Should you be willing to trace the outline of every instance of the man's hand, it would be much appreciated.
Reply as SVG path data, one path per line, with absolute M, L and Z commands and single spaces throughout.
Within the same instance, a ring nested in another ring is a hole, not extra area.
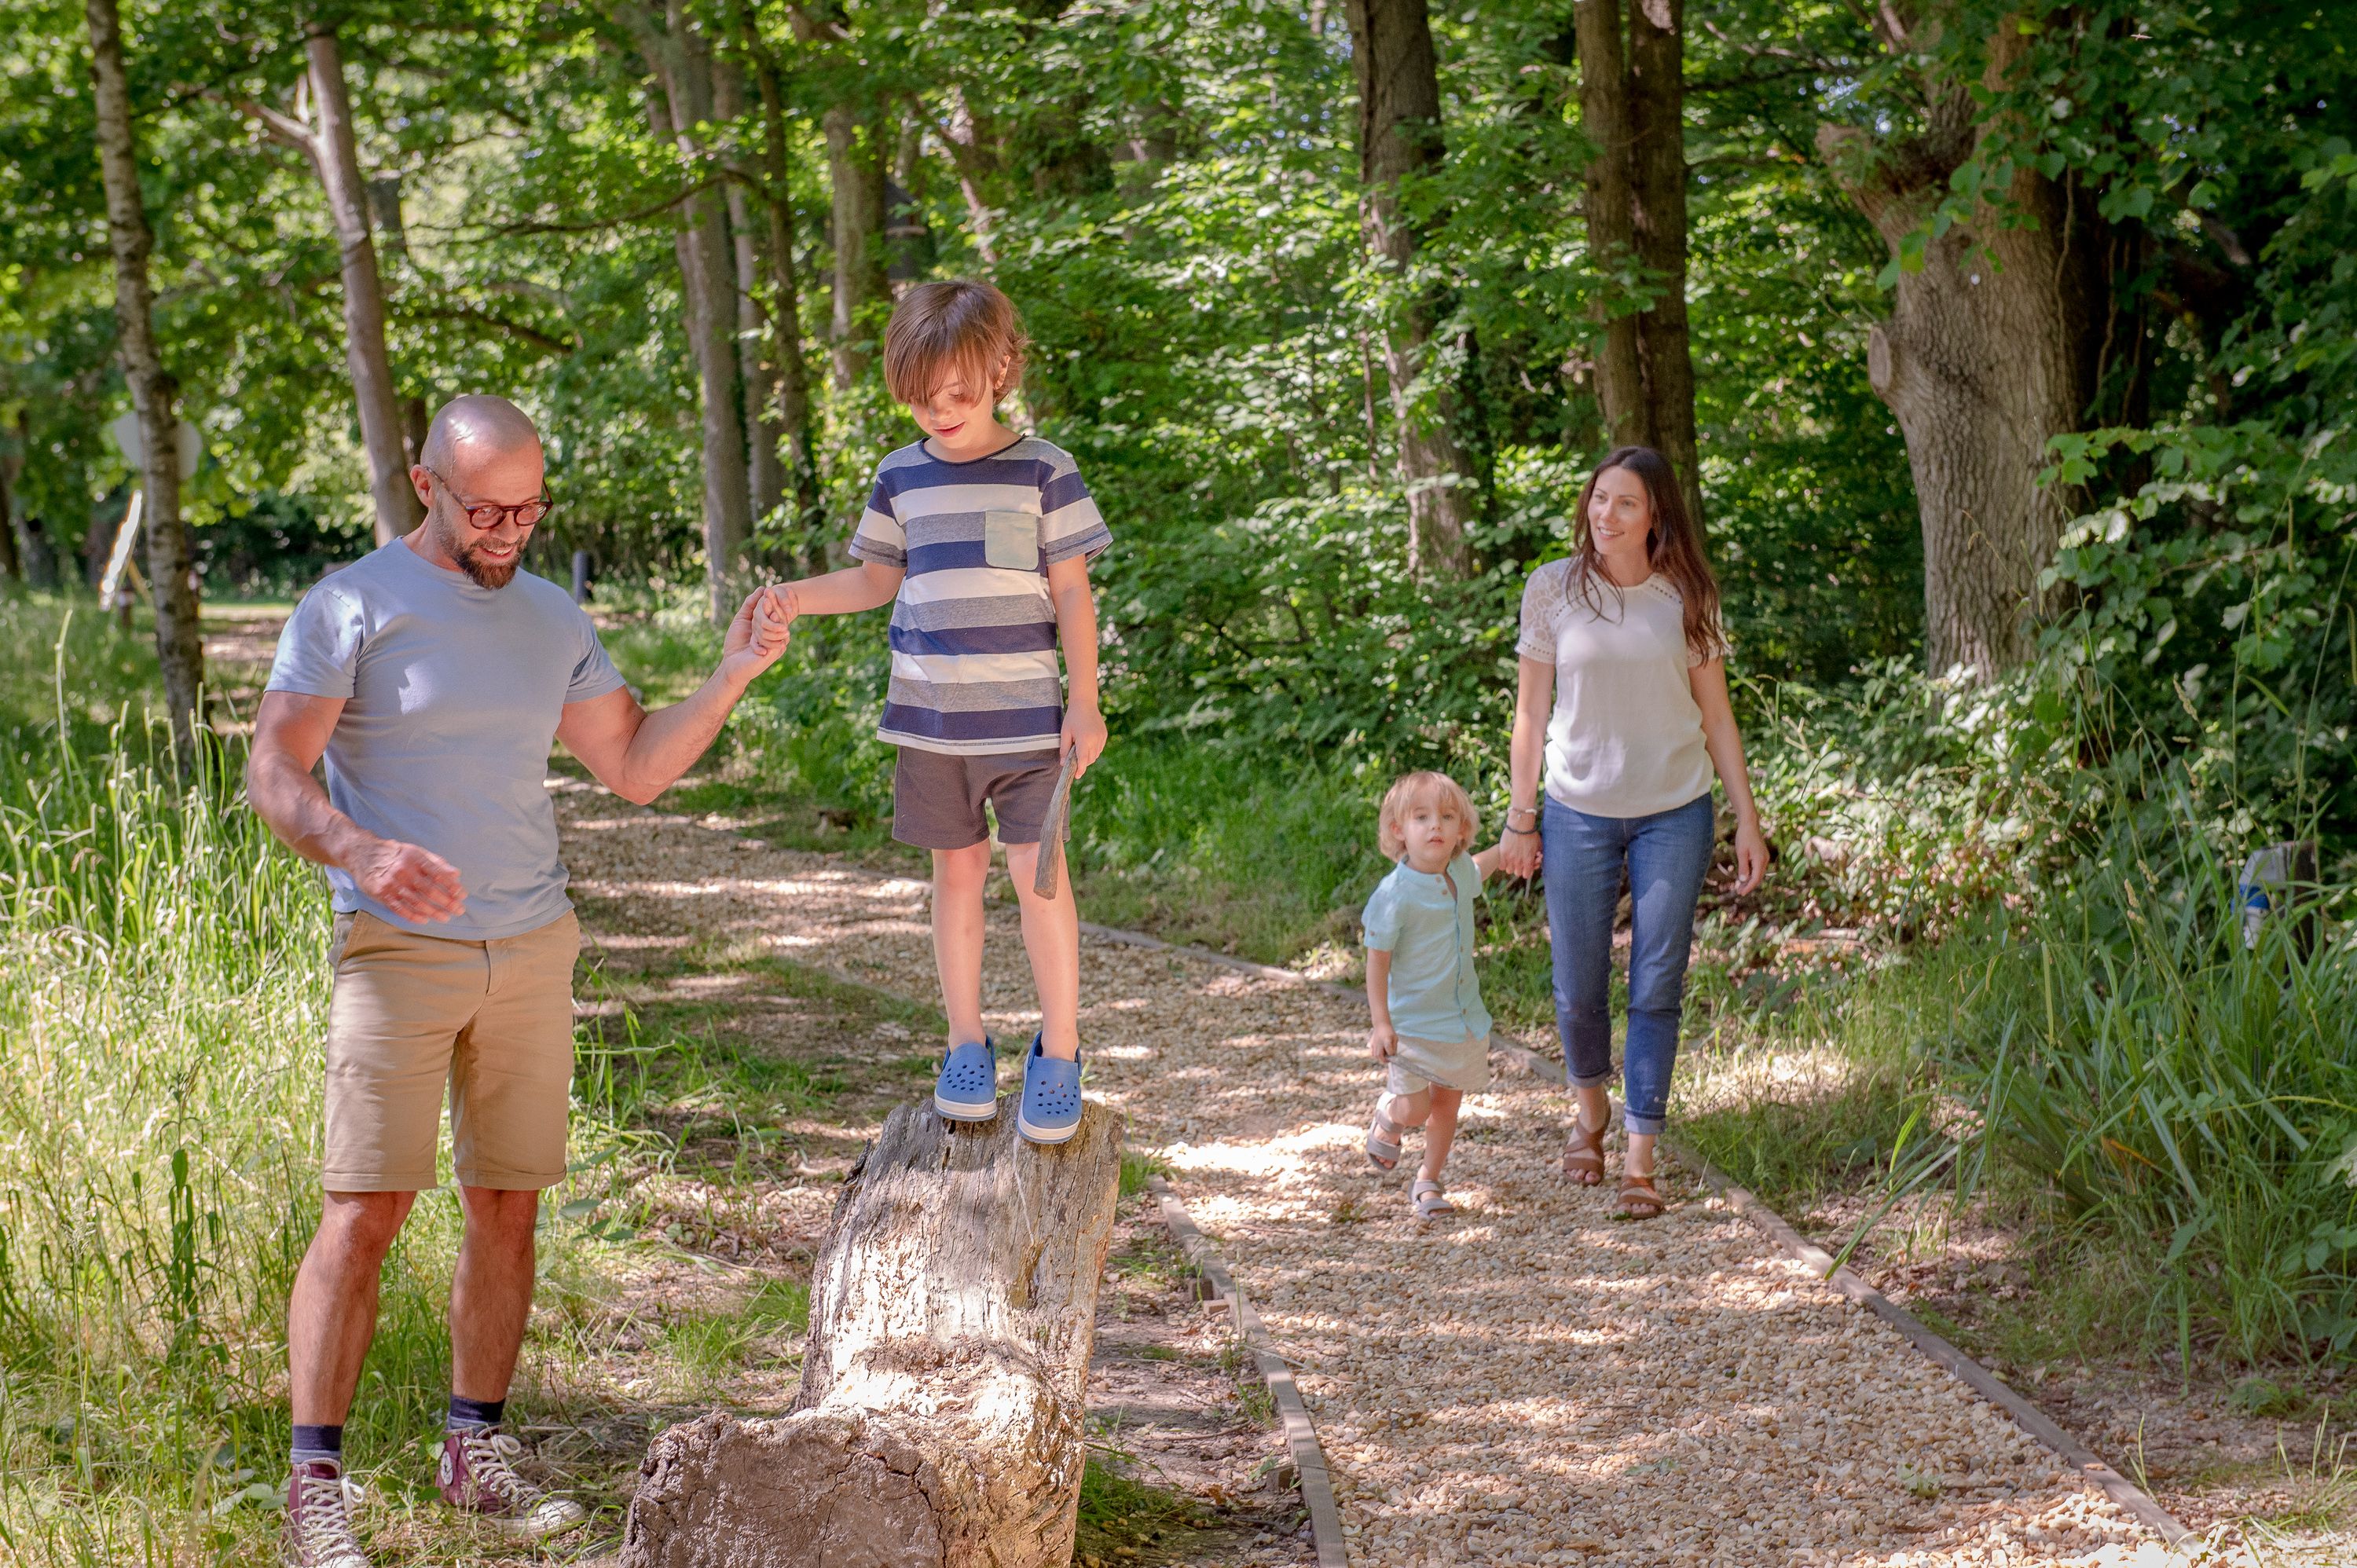
M 343 866 L 364 894 L 402 918 L 417 923 L 440 923 L 458 915 L 466 906 L 461 876 L 450 864 L 423 847 L 398 841 L 377 839 Z
M 1377 1022 L 1371 1029 L 1368 1049 L 1371 1058 L 1379 1063 L 1387 1063 L 1398 1051 L 1398 1039 L 1394 1026 L 1389 1022 Z
M 776 587 L 764 587 L 748 595 L 731 621 L 726 636 L 719 673 L 741 689 L 768 670 L 784 651 L 790 640 L 791 614 L 781 603 Z
M 1083 775 L 1103 752 L 1107 743 L 1108 732 L 1106 725 L 1095 704 L 1076 703 L 1068 705 L 1061 728 L 1059 750 L 1060 755 L 1078 747 L 1079 754 L 1074 774 L 1076 779 Z

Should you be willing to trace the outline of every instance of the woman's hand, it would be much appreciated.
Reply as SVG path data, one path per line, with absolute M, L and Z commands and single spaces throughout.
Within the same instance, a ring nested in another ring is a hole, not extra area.
M 1735 892 L 1738 896 L 1749 894 L 1760 886 L 1764 878 L 1770 860 L 1769 850 L 1761 829 L 1757 820 L 1747 820 L 1738 823 L 1735 841 L 1738 877 Z
M 1394 1028 L 1387 1022 L 1377 1022 L 1371 1028 L 1368 1049 L 1371 1058 L 1379 1063 L 1386 1063 L 1397 1053 L 1398 1042 Z
M 1543 856 L 1540 837 L 1534 826 L 1527 832 L 1509 827 L 1502 835 L 1500 845 L 1500 869 L 1507 875 L 1525 879 L 1536 875 L 1541 870 Z

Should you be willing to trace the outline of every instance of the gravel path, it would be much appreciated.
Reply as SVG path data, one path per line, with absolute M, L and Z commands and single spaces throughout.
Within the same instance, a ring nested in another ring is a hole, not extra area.
M 1669 1214 L 1642 1225 L 1615 1221 L 1609 1192 L 1573 1189 L 1556 1175 L 1561 1091 L 1508 1068 L 1489 1094 L 1469 1098 L 1450 1177 L 1458 1218 L 1422 1229 L 1406 1213 L 1409 1168 L 1378 1178 L 1359 1149 L 1376 1075 L 1363 1056 L 1364 1010 L 1318 991 L 1153 951 L 1091 941 L 1084 953 L 1084 1048 L 1090 1090 L 1127 1112 L 1132 1146 L 1159 1150 L 1196 1220 L 1216 1239 L 1278 1344 L 1297 1364 L 1341 1497 L 1354 1562 L 1380 1568 L 1464 1563 L 1966 1564 L 2169 1562 L 2158 1543 L 1879 1322 L 1826 1291 L 1675 1171 Z M 634 810 L 583 785 L 556 782 L 567 860 L 583 892 L 625 902 L 640 940 L 692 934 L 745 943 L 916 998 L 935 997 L 924 885 L 754 844 L 679 817 Z M 985 1004 L 1002 1042 L 1017 1048 L 1035 1024 L 1011 897 L 992 910 Z

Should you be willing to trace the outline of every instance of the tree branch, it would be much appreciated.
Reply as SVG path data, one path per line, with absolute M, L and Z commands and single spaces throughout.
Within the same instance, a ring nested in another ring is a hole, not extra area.
M 399 314 L 421 320 L 444 320 L 466 322 L 486 327 L 541 348 L 553 354 L 568 355 L 574 350 L 574 344 L 525 324 L 498 316 L 476 306 L 443 305 L 415 309 L 402 309 Z
M 275 140 L 294 150 L 300 152 L 316 164 L 319 152 L 309 126 L 257 101 L 244 100 L 236 102 L 233 108 L 259 124 Z
M 627 213 L 580 221 L 531 221 L 514 224 L 484 226 L 486 233 L 501 236 L 592 231 L 642 221 L 676 207 L 731 177 L 725 169 L 663 198 L 648 206 Z

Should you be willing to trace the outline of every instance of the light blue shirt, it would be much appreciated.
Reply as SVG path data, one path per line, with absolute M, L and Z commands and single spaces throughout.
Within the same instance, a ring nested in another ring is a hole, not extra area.
M 423 925 L 404 919 L 363 894 L 342 869 L 327 870 L 337 912 L 365 910 L 400 929 L 431 936 L 481 940 L 517 935 L 559 918 L 571 908 L 545 776 L 554 736 L 565 704 L 601 696 L 624 685 L 587 614 L 555 584 L 520 570 L 503 589 L 484 589 L 458 572 L 433 565 L 398 540 L 325 578 L 306 596 L 284 628 L 266 690 L 345 699 L 325 753 L 330 802 L 371 834 L 417 844 L 452 864 L 464 884 L 465 909 L 447 922 Z
M 1392 953 L 1386 994 L 1393 1026 L 1400 1036 L 1446 1043 L 1487 1036 L 1493 1022 L 1481 999 L 1474 966 L 1475 928 L 1474 901 L 1481 888 L 1481 874 L 1470 856 L 1460 854 L 1448 869 L 1456 890 L 1439 875 L 1419 872 L 1401 861 L 1372 894 L 1362 915 L 1365 946 Z

